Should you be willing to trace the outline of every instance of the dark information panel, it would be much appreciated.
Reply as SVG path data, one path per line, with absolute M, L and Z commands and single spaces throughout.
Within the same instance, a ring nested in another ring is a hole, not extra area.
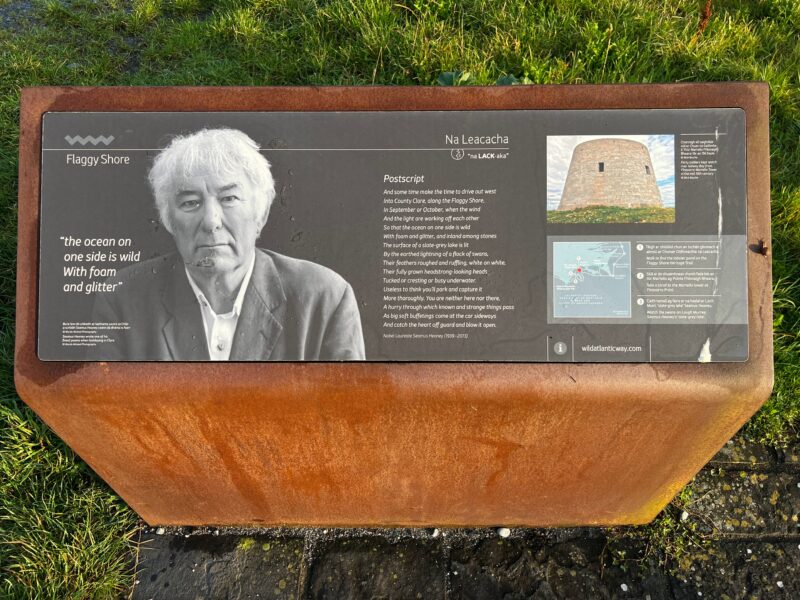
M 679 110 L 181 113 L 46 113 L 43 120 L 38 345 L 39 359 L 60 361 L 267 360 L 678 362 L 744 361 L 748 358 L 746 241 L 745 118 L 741 109 L 683 109 Z

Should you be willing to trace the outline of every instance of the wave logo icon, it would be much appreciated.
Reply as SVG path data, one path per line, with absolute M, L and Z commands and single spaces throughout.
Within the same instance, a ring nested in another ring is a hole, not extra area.
M 88 142 L 95 146 L 102 143 L 107 146 L 113 142 L 115 138 L 114 136 L 71 136 L 67 135 L 64 139 L 71 145 L 75 145 L 77 143 L 83 146 L 85 146 Z

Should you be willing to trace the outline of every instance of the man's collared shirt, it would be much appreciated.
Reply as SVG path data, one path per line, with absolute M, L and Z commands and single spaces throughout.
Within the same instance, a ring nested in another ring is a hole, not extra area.
M 255 265 L 255 254 L 253 254 L 249 267 L 243 279 L 232 310 L 226 314 L 218 315 L 213 309 L 203 293 L 196 284 L 187 268 L 186 270 L 187 278 L 200 306 L 201 310 L 209 355 L 212 361 L 229 360 L 233 340 L 245 295 Z

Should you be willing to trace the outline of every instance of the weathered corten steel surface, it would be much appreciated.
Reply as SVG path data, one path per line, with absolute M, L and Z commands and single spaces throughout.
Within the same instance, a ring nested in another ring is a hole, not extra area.
M 768 88 L 761 83 L 598 86 L 536 86 L 449 88 L 40 88 L 24 90 L 22 99 L 15 383 L 21 397 L 150 524 L 486 525 L 555 525 L 647 523 L 768 397 L 772 387 L 771 290 L 770 240 L 768 120 Z M 746 363 L 681 364 L 315 363 L 44 363 L 36 358 L 36 326 L 41 114 L 47 111 L 354 110 L 677 108 L 686 107 L 742 107 L 747 115 L 749 359 Z

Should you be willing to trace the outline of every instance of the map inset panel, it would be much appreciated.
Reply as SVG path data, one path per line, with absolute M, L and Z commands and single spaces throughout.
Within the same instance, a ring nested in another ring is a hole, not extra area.
M 631 314 L 631 269 L 630 242 L 625 241 L 581 242 L 553 242 L 553 318 L 629 318 Z

